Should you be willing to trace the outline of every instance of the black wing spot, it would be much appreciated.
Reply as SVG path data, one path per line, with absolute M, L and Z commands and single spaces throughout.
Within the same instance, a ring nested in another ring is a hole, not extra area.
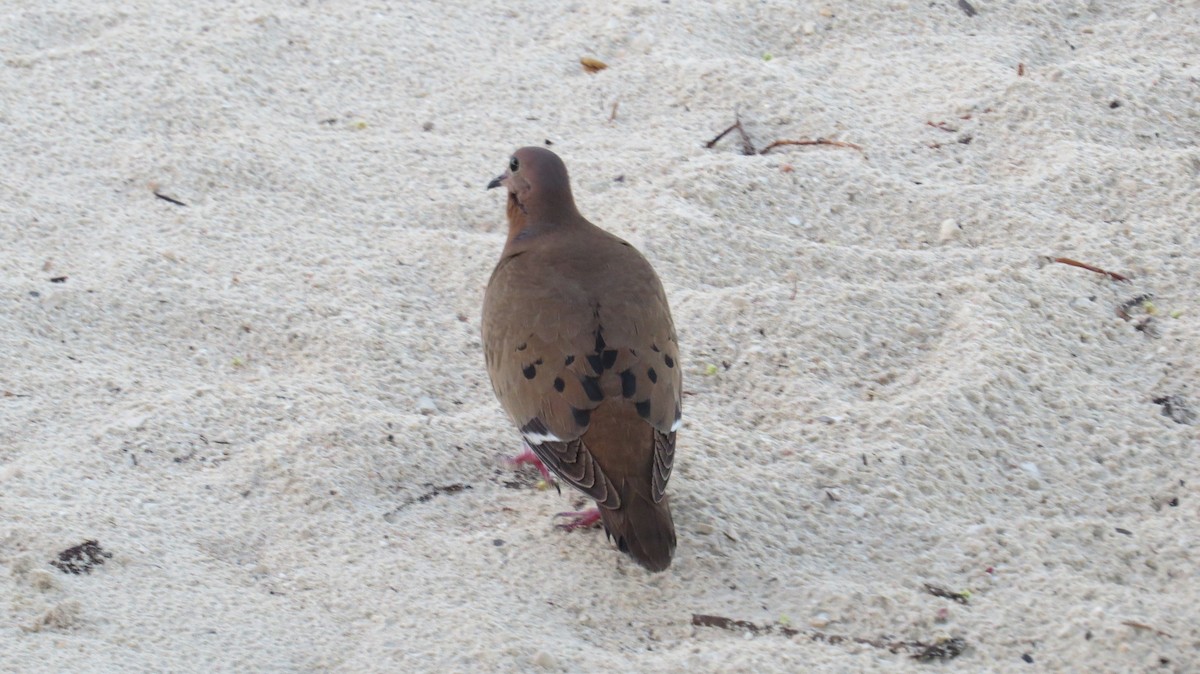
M 599 328 L 595 334 L 595 352 L 599 353 L 603 351 L 606 345 L 605 341 L 602 336 L 602 332 Z
M 656 344 L 652 344 L 652 350 L 657 353 L 658 352 L 660 351 L 659 346 L 658 348 Z
M 622 388 L 622 393 L 623 397 L 628 398 L 633 397 L 636 391 L 636 375 L 630 370 L 626 370 L 620 373 Z
M 591 355 L 587 356 L 588 363 L 592 370 L 598 375 L 602 374 L 604 369 L 602 357 L 598 355 Z
M 522 372 L 526 379 L 532 380 L 536 375 L 536 366 L 533 364 L 531 364 L 522 368 Z
M 532 434 L 535 435 L 544 435 L 548 434 L 548 430 L 540 418 L 535 417 L 520 428 L 520 432 L 524 435 Z
M 564 379 L 556 377 L 554 380 L 553 385 L 556 391 L 560 393 L 564 392 L 565 384 Z
M 594 377 L 586 377 L 581 380 L 582 386 L 586 395 L 591 401 L 596 402 L 603 400 L 604 396 L 603 392 L 599 384 L 599 380 Z
M 648 368 L 647 375 L 652 384 L 657 382 L 657 372 L 652 368 Z
M 649 399 L 644 401 L 635 403 L 636 412 L 644 419 L 648 419 L 651 411 L 651 404 Z
M 602 352 L 603 366 L 605 370 L 609 369 L 613 367 L 616 361 L 618 354 L 618 350 L 607 350 Z
M 565 366 L 569 366 L 573 363 L 575 359 L 575 355 L 569 355 L 565 358 L 564 365 Z
M 580 427 L 587 427 L 590 423 L 590 417 L 591 411 L 585 409 L 583 410 L 572 407 L 573 418 L 576 425 Z
M 664 354 L 664 362 L 668 368 L 673 368 L 675 363 L 673 358 L 670 355 Z

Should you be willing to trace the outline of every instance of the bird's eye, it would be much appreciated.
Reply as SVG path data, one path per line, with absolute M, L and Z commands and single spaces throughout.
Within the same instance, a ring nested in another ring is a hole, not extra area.
M 514 156 L 510 158 L 509 171 L 514 173 L 518 171 L 519 167 L 519 160 Z

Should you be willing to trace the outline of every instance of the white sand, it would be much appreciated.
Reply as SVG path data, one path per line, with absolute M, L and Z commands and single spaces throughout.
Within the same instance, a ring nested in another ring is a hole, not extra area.
M 1190 672 L 1200 667 L 1200 419 L 1200 315 L 1200 10 L 1192 0 L 975 2 L 972 19 L 951 2 L 727 2 L 714 9 L 681 0 L 537 1 L 480 9 L 468 2 L 5 2 L 0 24 L 0 671 L 628 671 L 665 672 L 932 671 L 940 667 L 855 640 L 966 642 L 953 671 Z M 583 213 L 639 246 L 658 268 L 675 308 L 688 392 L 672 491 L 680 542 L 674 567 L 652 577 L 612 550 L 600 532 L 558 533 L 551 518 L 578 498 L 535 489 L 536 474 L 502 464 L 519 446 L 487 383 L 478 337 L 482 290 L 503 242 L 502 195 L 482 189 L 515 147 L 550 140 L 569 165 Z M 747 158 L 733 135 L 711 150 L 701 145 L 730 123 L 737 107 L 759 146 L 777 138 L 838 138 L 866 148 L 798 147 Z M 91 538 L 113 555 L 89 574 L 67 575 L 50 564 L 61 551 Z M 795 637 L 691 626 L 693 613 L 794 627 Z M 1132 276 L 1129 285 L 1042 258 L 1071 257 Z M 927 593 L 925 583 L 971 594 L 967 606 Z M 1155 316 L 1139 305 L 1119 318 L 1118 305 L 1152 292 Z M 588 76 L 577 63 L 586 54 L 606 60 L 609 70 Z

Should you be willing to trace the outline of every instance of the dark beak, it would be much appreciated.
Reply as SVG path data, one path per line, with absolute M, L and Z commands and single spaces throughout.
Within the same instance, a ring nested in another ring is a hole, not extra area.
M 502 185 L 504 179 L 508 177 L 507 172 L 495 178 L 487 184 L 487 189 L 489 190 L 498 187 Z

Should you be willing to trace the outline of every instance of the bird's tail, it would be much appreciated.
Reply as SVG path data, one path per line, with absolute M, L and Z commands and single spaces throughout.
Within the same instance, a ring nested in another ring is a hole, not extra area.
M 675 532 L 667 496 L 657 503 L 646 496 L 636 493 L 623 494 L 623 505 L 618 509 L 599 508 L 605 529 L 609 537 L 615 539 L 618 549 L 628 554 L 640 565 L 652 572 L 663 571 L 669 567 L 676 544 Z

